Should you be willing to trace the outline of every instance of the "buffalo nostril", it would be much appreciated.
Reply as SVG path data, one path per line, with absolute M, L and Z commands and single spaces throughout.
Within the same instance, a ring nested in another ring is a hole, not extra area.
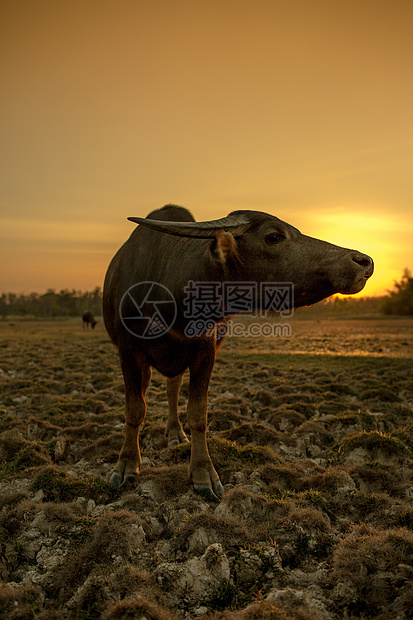
M 356 254 L 352 256 L 352 260 L 358 264 L 365 269 L 368 275 L 371 275 L 373 272 L 374 264 L 372 259 L 367 255 L 359 253 Z

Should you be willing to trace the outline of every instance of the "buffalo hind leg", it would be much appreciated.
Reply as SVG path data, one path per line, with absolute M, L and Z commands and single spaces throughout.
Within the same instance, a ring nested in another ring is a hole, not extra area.
M 191 480 L 195 491 L 210 501 L 219 501 L 223 494 L 224 490 L 210 457 L 206 441 L 207 415 L 208 389 L 215 358 L 215 350 L 203 352 L 190 367 L 190 377 L 189 394 L 187 415 L 191 434 L 191 454 L 189 470 Z
M 166 431 L 166 435 L 168 443 L 168 448 L 189 441 L 183 429 L 179 418 L 178 409 L 179 392 L 181 387 L 184 373 L 183 373 L 173 378 L 168 378 L 166 384 L 166 388 L 169 410 Z
M 117 464 L 110 478 L 111 484 L 118 487 L 134 482 L 139 471 L 141 460 L 139 445 L 139 429 L 145 418 L 146 410 L 145 393 L 151 378 L 151 367 L 145 362 L 138 363 L 136 355 L 129 351 L 120 353 L 121 364 L 125 385 L 125 432 L 124 441 Z

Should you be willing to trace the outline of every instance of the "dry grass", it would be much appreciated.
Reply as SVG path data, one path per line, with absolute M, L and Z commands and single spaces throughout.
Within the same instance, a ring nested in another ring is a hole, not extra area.
M 189 444 L 167 449 L 164 433 L 166 398 L 163 378 L 155 371 L 148 395 L 148 416 L 141 434 L 143 465 L 137 485 L 120 492 L 106 484 L 122 442 L 124 389 L 116 352 L 99 323 L 95 331 L 82 330 L 80 321 L 0 322 L 0 614 L 5 620 L 75 618 L 174 620 L 178 618 L 308 620 L 410 618 L 413 605 L 413 509 L 412 504 L 413 320 L 293 321 L 291 339 L 229 339 L 219 354 L 210 389 L 209 449 L 226 491 L 219 505 L 208 505 L 188 487 Z M 180 400 L 182 413 L 189 384 L 185 380 Z M 214 576 L 220 565 L 223 577 L 217 583 Z

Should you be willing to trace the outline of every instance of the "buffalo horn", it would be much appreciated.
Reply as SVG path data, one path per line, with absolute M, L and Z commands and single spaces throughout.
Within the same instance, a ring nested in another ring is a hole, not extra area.
M 234 216 L 228 216 L 220 219 L 202 222 L 186 222 L 166 221 L 135 217 L 129 217 L 126 219 L 158 231 L 178 236 L 188 237 L 209 238 L 215 236 L 218 231 L 230 231 L 234 235 L 242 233 L 249 223 L 249 219 L 243 215 L 238 215 Z

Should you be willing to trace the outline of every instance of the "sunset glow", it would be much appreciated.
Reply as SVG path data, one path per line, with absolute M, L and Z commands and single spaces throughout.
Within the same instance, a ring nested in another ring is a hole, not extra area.
M 413 268 L 413 37 L 413 3 L 409 0 L 349 0 L 345 3 L 299 0 L 211 0 L 207 4 L 190 0 L 118 0 L 85 0 L 62 3 L 51 0 L 7 0 L 0 5 L 1 86 L 0 237 L 1 261 L 0 292 L 42 292 L 48 288 L 89 290 L 102 285 L 106 268 L 113 254 L 134 229 L 127 216 L 141 216 L 170 202 L 187 206 L 199 221 L 223 216 L 235 209 L 264 210 L 294 225 L 304 233 L 372 255 L 377 270 L 362 295 L 383 294 L 407 267 Z
M 391 215 L 361 215 L 362 207 L 357 211 L 352 212 L 347 209 L 339 209 L 330 214 L 317 215 L 312 221 L 314 235 L 337 245 L 357 249 L 374 257 L 375 267 L 375 273 L 358 296 L 368 296 L 381 294 L 392 287 L 395 280 L 400 280 L 401 270 L 395 269 L 394 265 L 403 264 L 411 237 L 410 233 L 398 219 Z M 394 241 L 399 239 L 399 245 Z

